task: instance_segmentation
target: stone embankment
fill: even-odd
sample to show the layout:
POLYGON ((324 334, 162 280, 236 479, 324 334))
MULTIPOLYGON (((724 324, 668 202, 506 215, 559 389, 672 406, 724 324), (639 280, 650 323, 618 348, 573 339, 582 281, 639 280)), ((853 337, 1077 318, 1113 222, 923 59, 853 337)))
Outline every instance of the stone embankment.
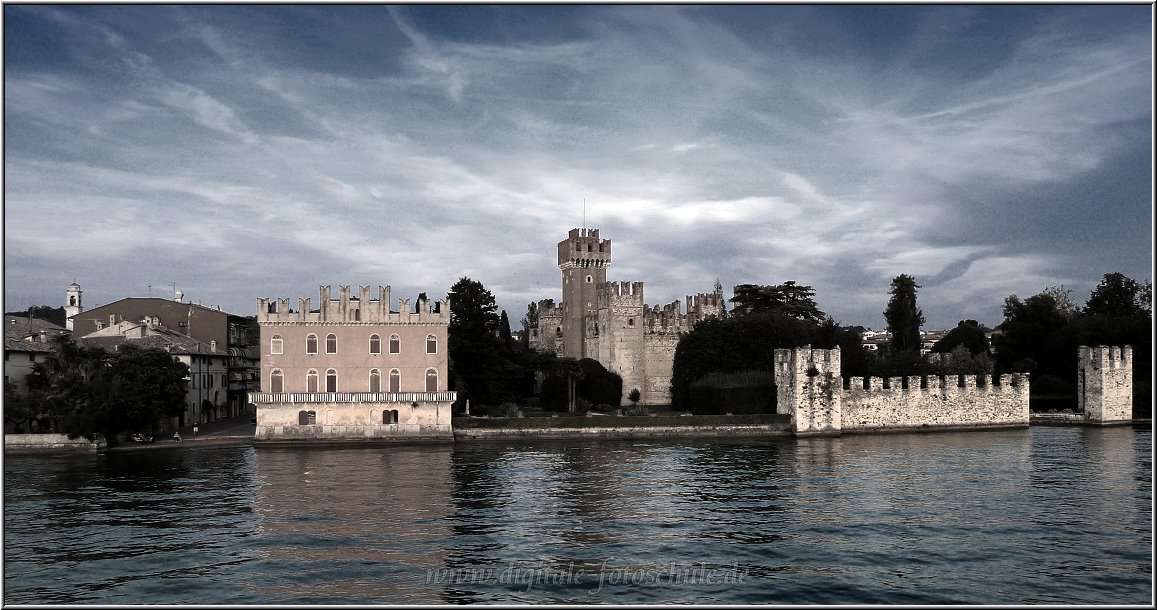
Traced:
POLYGON ((614 439, 653 438, 706 438, 791 437, 791 416, 779 414, 712 416, 603 416, 581 417, 487 418, 463 417, 454 419, 454 440, 614 439))
POLYGON ((106 446, 104 439, 99 437, 93 441, 80 437, 72 439, 63 434, 4 434, 4 453, 94 453, 104 450, 106 446))

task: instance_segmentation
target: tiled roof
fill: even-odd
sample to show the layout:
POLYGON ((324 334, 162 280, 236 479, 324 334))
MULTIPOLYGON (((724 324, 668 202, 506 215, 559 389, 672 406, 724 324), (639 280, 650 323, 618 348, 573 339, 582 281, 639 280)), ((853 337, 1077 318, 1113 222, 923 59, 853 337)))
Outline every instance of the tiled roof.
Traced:
POLYGON ((155 348, 162 349, 175 354, 186 354, 229 355, 219 347, 216 351, 210 349, 211 345, 164 327, 158 326, 150 326, 145 337, 126 337, 122 335, 109 335, 100 331, 82 337, 78 340, 83 346, 100 348, 110 351, 114 351, 118 345, 130 344, 145 348, 155 348))
POLYGON ((69 331, 65 328, 41 319, 6 315, 4 319, 4 350, 11 351, 49 352, 53 349, 47 341, 41 341, 39 336, 42 332, 46 333, 46 339, 69 331))

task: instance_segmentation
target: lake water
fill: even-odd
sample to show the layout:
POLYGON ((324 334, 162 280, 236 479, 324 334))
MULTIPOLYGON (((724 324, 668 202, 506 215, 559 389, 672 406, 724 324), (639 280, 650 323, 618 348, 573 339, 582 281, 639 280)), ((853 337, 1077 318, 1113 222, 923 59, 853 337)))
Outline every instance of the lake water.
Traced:
POLYGON ((465 443, 421 446, 187 447, 80 457, 6 456, 4 462, 4 603, 172 604, 650 603, 781 604, 801 603, 978 604, 1090 603, 1147 604, 1153 600, 1152 439, 1149 428, 1037 428, 1001 431, 851 436, 792 440, 465 443))

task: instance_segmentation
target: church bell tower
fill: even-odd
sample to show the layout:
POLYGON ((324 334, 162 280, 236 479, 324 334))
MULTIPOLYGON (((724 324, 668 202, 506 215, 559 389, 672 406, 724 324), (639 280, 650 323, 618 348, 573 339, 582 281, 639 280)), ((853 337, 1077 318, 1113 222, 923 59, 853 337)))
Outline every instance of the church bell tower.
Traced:
POLYGON ((72 331, 74 327, 73 317, 79 314, 83 311, 81 287, 74 281, 67 287, 65 308, 66 324, 67 330, 72 331))

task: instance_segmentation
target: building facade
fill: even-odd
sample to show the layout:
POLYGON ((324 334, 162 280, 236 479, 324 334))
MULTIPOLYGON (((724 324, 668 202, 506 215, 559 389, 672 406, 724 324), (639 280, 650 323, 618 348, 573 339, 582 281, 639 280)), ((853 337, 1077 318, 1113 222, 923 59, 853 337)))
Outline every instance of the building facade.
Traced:
POLYGON ((669 404, 673 357, 680 337, 702 319, 723 314, 724 298, 720 292, 704 293, 686 297, 686 314, 678 300, 663 306, 649 306, 644 300, 644 282, 607 282, 606 274, 611 262, 611 240, 600 238, 598 229, 574 228, 558 246, 558 264, 563 276, 561 304, 549 298, 538 303, 538 328, 531 330, 529 344, 536 349, 555 353, 560 357, 596 359, 609 371, 619 374, 623 380, 622 404, 628 404, 628 395, 635 389, 640 390, 640 404, 669 404))
MULTIPOLYGON (((150 297, 130 297, 87 310, 83 308, 81 287, 74 282, 66 290, 66 314, 69 327, 76 337, 87 336, 115 326, 123 322, 132 322, 164 329, 190 338, 227 355, 227 383, 213 388, 220 391, 212 406, 207 408, 208 417, 216 419, 215 413, 238 415, 248 411, 249 393, 257 391, 256 358, 247 350, 249 321, 245 317, 195 303, 185 302, 183 293, 176 291, 173 299, 150 297)), ((205 421, 199 413, 193 421, 205 421)))
POLYGON ((170 420, 165 431, 198 423, 206 423, 247 413, 246 402, 230 402, 228 398, 230 393, 229 375, 231 370, 229 353, 224 347, 214 343, 207 344, 162 325, 157 318, 146 317, 139 321, 123 321, 74 339, 82 346, 115 352, 128 343, 144 349, 161 349, 189 367, 187 381, 184 412, 170 420))
POLYGON ((408 299, 398 299, 398 310, 390 310, 390 288, 379 286, 377 298, 371 298, 369 286, 361 286, 358 296, 351 294, 350 286, 340 286, 338 297, 332 299, 330 286, 320 286, 318 309, 312 309, 309 299, 298 299, 297 309, 290 308, 289 299, 257 299, 257 316, 261 337, 260 392, 250 397, 257 406, 257 435, 258 439, 441 438, 452 438, 450 419, 455 393, 448 391, 448 363, 447 342, 450 313, 448 300, 433 302, 419 299, 412 312, 408 299))

